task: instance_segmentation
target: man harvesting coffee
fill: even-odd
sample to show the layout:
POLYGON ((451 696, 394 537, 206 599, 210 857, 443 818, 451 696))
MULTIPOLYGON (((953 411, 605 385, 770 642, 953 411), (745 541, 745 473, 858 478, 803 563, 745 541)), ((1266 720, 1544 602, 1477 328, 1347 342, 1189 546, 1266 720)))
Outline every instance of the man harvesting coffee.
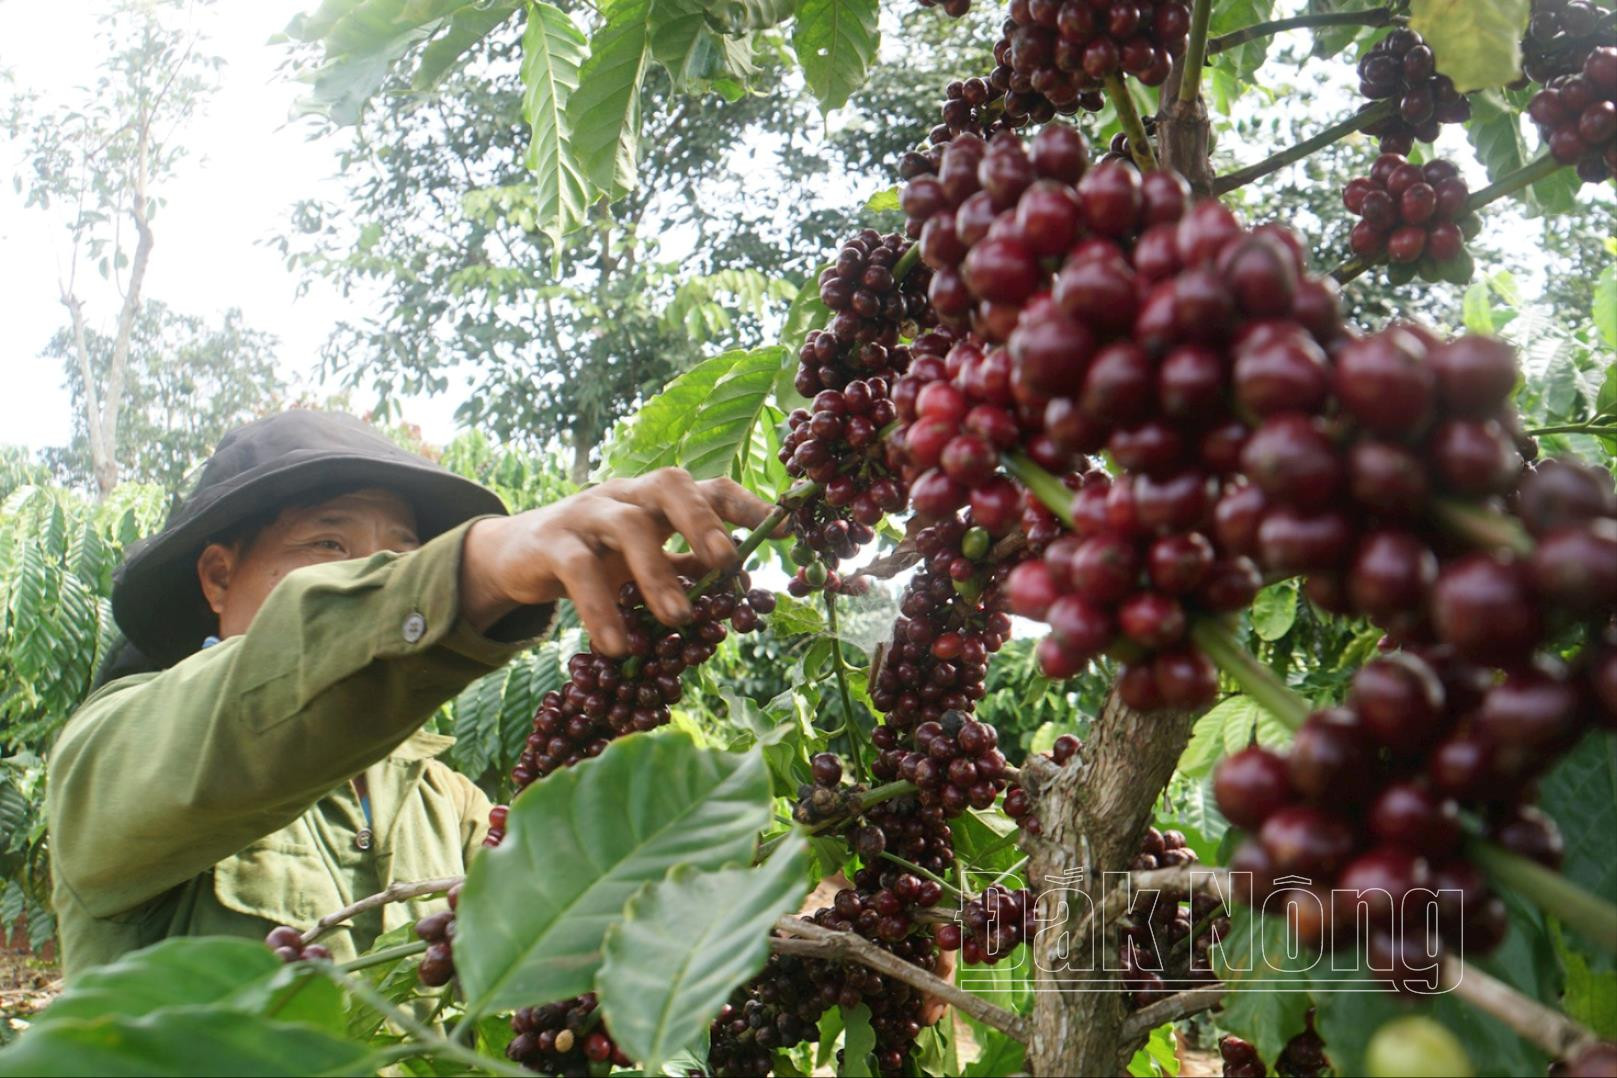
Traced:
MULTIPOLYGON (((736 553, 726 525, 758 525, 771 508, 728 479, 697 481, 677 468, 603 484, 548 506, 510 517, 494 494, 398 447, 355 418, 292 410, 227 434, 161 532, 132 548, 114 583, 113 615, 146 671, 113 678, 90 697, 65 727, 50 757, 48 809, 57 911, 67 976, 172 935, 226 934, 260 938, 276 924, 307 924, 395 881, 461 875, 485 828, 488 800, 470 781, 434 759, 451 740, 419 730, 440 705, 542 636, 559 598, 571 598, 597 649, 622 655, 627 637, 615 600, 622 583, 636 581, 653 615, 673 626, 691 616, 678 574, 733 566, 736 553), (663 544, 678 531, 692 554, 669 554, 663 544)), ((353 956, 414 912, 390 906, 355 917, 324 940, 339 959, 353 956)))

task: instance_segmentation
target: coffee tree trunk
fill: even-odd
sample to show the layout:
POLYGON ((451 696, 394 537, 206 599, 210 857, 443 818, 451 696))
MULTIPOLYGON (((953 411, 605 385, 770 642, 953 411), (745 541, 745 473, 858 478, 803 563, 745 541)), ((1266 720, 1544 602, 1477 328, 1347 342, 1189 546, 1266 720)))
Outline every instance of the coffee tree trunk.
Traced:
MULTIPOLYGON (((1034 974, 1041 990, 1034 993, 1033 1038, 1028 1050, 1029 1070, 1038 1075, 1112 1074, 1121 1072, 1137 1045, 1121 1043, 1127 996, 1120 990, 1097 990, 1094 984, 1061 990, 1064 969, 1075 979, 1098 979, 1117 964, 1117 937, 1110 924, 1085 924, 1087 909, 1103 909, 1105 873, 1125 871, 1136 854, 1156 803, 1189 739, 1197 712, 1136 712, 1123 704, 1113 689, 1080 756, 1061 769, 1028 767, 1024 775, 1043 834, 1031 842, 1028 878, 1041 903, 1041 924, 1060 925, 1063 930, 1041 931, 1033 942, 1034 974)), ((1157 117, 1156 150, 1160 164, 1185 176, 1199 198, 1211 193, 1210 124, 1203 100, 1178 101, 1181 71, 1176 68, 1162 90, 1163 106, 1157 117)))

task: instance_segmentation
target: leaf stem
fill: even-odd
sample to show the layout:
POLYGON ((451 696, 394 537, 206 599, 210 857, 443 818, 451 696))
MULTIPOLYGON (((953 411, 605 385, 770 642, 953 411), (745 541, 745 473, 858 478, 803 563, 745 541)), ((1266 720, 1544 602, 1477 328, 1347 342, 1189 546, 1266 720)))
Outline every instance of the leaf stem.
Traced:
POLYGON ((917 239, 909 247, 893 266, 891 274, 895 282, 901 282, 911 271, 920 260, 920 244, 917 239))
POLYGON ((1129 141, 1131 153, 1137 166, 1143 171, 1155 171, 1158 167, 1151 143, 1131 95, 1121 75, 1115 72, 1105 77, 1104 88, 1117 113, 1120 124, 1129 141))
POLYGON ((1609 952, 1617 955, 1617 905, 1585 890, 1555 871, 1479 837, 1470 837, 1465 845, 1467 854, 1482 866, 1496 882, 1508 886, 1609 952))
POLYGON ((1580 423, 1558 425, 1532 429, 1526 432, 1531 437, 1536 437, 1559 434, 1587 434, 1593 436, 1617 436, 1617 423, 1606 417, 1599 417, 1580 423))
POLYGON ((1472 212, 1501 198, 1506 197, 1550 175, 1562 167, 1548 152, 1530 163, 1502 177, 1496 182, 1471 195, 1467 203, 1467 209, 1472 212))
POLYGON ((1207 34, 1212 5, 1211 0, 1195 0, 1177 100, 1186 105, 1194 103, 1199 95, 1203 68, 1209 51, 1207 34))
POLYGON ((948 892, 958 897, 966 897, 965 892, 939 875, 928 870, 919 865, 884 850, 880 856, 889 861, 905 868, 918 875, 937 883, 948 892))
POLYGON ((867 777, 863 749, 863 732, 856 721, 839 631, 835 594, 828 589, 823 592, 827 618, 827 626, 831 637, 833 665, 839 689, 855 775, 858 781, 866 781, 867 777))
POLYGON ((1394 12, 1391 6, 1358 11, 1332 12, 1302 15, 1257 23, 1211 39, 1206 45, 1206 55, 1211 56, 1260 38, 1270 36, 1294 29, 1307 29, 1346 25, 1381 26, 1392 20, 1394 12))
MULTIPOLYGON (((736 567, 743 566, 747 558, 772 535, 775 530, 800 503, 820 490, 820 484, 806 481, 795 485, 779 496, 775 508, 749 533, 736 550, 736 567)), ((701 595, 726 575, 726 570, 716 569, 708 572, 687 592, 687 596, 693 599, 701 595)))
POLYGON ((1073 493, 1056 477, 1023 453, 1003 454, 1002 462, 1006 469, 1026 486, 1040 502, 1068 527, 1073 527, 1072 504, 1073 493))
POLYGON ((1309 703, 1289 687, 1269 668, 1260 663, 1241 645, 1227 625, 1217 619, 1202 617, 1194 620, 1190 629, 1190 637, 1200 649, 1250 697, 1272 713, 1293 731, 1299 729, 1311 711, 1309 703))
MULTIPOLYGON (((470 1068, 512 1078, 531 1078, 530 1072, 484 1055, 441 1035, 389 1001, 363 980, 349 976, 330 963, 318 963, 314 966, 348 992, 382 1015, 400 1029, 416 1040, 415 1045, 399 1045, 400 1050, 407 1047, 416 1049, 412 1054, 440 1056, 470 1068)), ((409 1058, 406 1054, 393 1058, 409 1058)))
POLYGON ((1381 100, 1309 138, 1262 161, 1215 178, 1213 187, 1214 195, 1222 195, 1270 174, 1391 115, 1396 103, 1391 100, 1381 100))
POLYGON ((1487 549, 1503 549, 1519 555, 1528 555, 1534 550, 1534 541, 1517 520, 1477 504, 1454 499, 1439 499, 1433 503, 1431 513, 1443 530, 1475 546, 1487 549))
POLYGON ((1380 262, 1376 260, 1367 260, 1355 254, 1331 272, 1330 276, 1334 278, 1338 284, 1345 284, 1355 279, 1380 262))
POLYGON ((350 961, 338 964, 336 968, 345 973, 353 972, 384 964, 424 952, 430 946, 424 939, 412 942, 401 944, 378 951, 362 955, 350 961))

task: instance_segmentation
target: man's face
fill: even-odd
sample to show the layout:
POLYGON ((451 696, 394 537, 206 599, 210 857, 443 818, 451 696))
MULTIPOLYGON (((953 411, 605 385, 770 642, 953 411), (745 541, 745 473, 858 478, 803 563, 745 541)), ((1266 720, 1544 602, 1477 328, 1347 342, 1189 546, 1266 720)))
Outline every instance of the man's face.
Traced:
POLYGON ((342 495, 315 506, 286 509, 255 536, 232 546, 210 544, 199 558, 198 570, 203 592, 220 621, 221 638, 243 633, 276 584, 293 570, 309 565, 367 557, 382 551, 405 552, 419 547, 414 510, 404 499, 389 491, 376 487, 342 495))

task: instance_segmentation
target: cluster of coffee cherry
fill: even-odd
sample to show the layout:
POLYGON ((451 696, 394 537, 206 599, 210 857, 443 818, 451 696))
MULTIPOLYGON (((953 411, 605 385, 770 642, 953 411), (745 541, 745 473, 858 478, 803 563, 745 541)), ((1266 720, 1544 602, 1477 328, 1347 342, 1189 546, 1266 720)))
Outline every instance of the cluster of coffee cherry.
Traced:
MULTIPOLYGON (((1214 892, 1185 889, 1149 888, 1136 892, 1129 907, 1118 922, 1121 977, 1135 1007, 1143 1006, 1198 983, 1215 980, 1209 955, 1211 946, 1228 933, 1229 921, 1223 912, 1221 899, 1214 892)), ((1143 871, 1192 863, 1199 859, 1180 832, 1148 827, 1130 870, 1143 871)))
POLYGON ((1174 57, 1183 54, 1190 25, 1190 5, 1176 0, 1011 0, 1009 14, 1018 29, 1012 39, 1012 70, 1028 74, 1034 89, 1044 92, 1039 82, 1057 80, 1048 74, 1051 69, 1068 76, 1080 76, 1092 86, 1119 72, 1131 75, 1147 86, 1158 86, 1166 79, 1174 57))
POLYGON ((509 1021, 514 1035, 506 1050, 507 1057, 535 1072, 559 1075, 585 1075, 593 1072, 593 1066, 610 1062, 614 1067, 631 1067, 632 1062, 599 1024, 597 997, 593 992, 567 1000, 517 1010, 509 1021))
POLYGON ((301 932, 293 926, 277 925, 266 935, 264 943, 274 954, 284 962, 289 963, 306 960, 332 960, 332 955, 329 949, 319 944, 304 944, 301 932))
POLYGON ((693 599, 691 620, 682 627, 666 627, 646 610, 637 584, 626 583, 619 594, 619 606, 628 627, 628 655, 612 659, 594 649, 574 655, 568 662, 569 681, 561 690, 546 693, 535 715, 531 733, 511 775, 518 790, 560 768, 600 754, 612 739, 634 731, 651 730, 668 722, 668 707, 681 697, 683 672, 708 660, 728 634, 725 621, 738 632, 752 632, 762 625, 761 617, 775 608, 775 594, 763 589, 747 590, 746 573, 730 580, 726 588, 693 599))
MULTIPOLYGON (((429 944, 417 968, 418 979, 424 986, 437 987, 447 984, 455 975, 453 944, 455 928, 455 914, 462 885, 458 882, 447 893, 449 908, 419 919, 414 926, 415 936, 429 944)), ((500 812, 503 827, 503 806, 500 812)))
MULTIPOLYGON (((1332 1065, 1325 1053, 1325 1044, 1314 1027, 1314 1011, 1311 1007, 1305 1014, 1305 1028, 1287 1042, 1275 1063, 1275 1073, 1283 1078, 1317 1078, 1331 1069, 1332 1065)), ((1223 1076, 1227 1078, 1264 1078, 1269 1072, 1254 1045, 1234 1035, 1224 1035, 1219 1042, 1223 1076)))
POLYGON ((1507 924, 1503 904, 1490 893, 1480 870, 1460 853, 1463 807, 1479 814, 1493 839, 1515 853, 1558 868, 1562 845, 1553 821, 1530 804, 1536 780, 1601 716, 1602 704, 1564 667, 1545 659, 1515 664, 1503 679, 1445 646, 1386 653, 1355 674, 1346 705, 1311 714, 1284 755, 1255 745, 1220 762, 1213 788, 1221 811, 1251 836, 1233 855, 1231 869, 1252 875, 1236 886, 1251 903, 1262 906, 1272 893, 1302 939, 1317 945, 1368 945, 1373 968, 1398 975, 1411 967, 1404 955, 1461 939, 1470 953, 1485 954, 1500 942, 1507 924), (1419 899, 1434 892, 1438 938, 1425 938, 1419 899), (1355 936, 1361 914, 1368 917, 1369 939, 1355 936))
POLYGON ((1032 893, 1025 889, 1013 890, 995 882, 963 905, 959 923, 942 924, 936 931, 937 945, 944 950, 959 951, 965 963, 994 965, 1013 951, 1022 942, 1031 940, 1036 930, 1037 911, 1032 893))
POLYGON ((1350 234, 1350 249, 1363 260, 1376 261, 1384 256, 1395 266, 1407 266, 1410 275, 1418 271, 1423 279, 1463 282, 1471 277, 1473 267, 1464 243, 1478 232, 1481 223, 1468 208, 1470 189, 1454 164, 1437 158, 1418 166, 1400 154, 1383 153, 1374 164, 1368 176, 1352 179, 1343 190, 1343 200, 1348 210, 1361 218, 1350 234))
POLYGON ((1584 182, 1599 183, 1617 174, 1617 45, 1605 45, 1591 50, 1578 71, 1553 78, 1532 99, 1527 109, 1556 161, 1575 167, 1578 175, 1584 182))
POLYGON ((885 717, 885 726, 895 729, 893 744, 878 743, 884 754, 878 762, 877 778, 893 778, 902 761, 900 750, 921 747, 912 740, 922 723, 942 721, 948 712, 969 712, 983 695, 987 660, 1010 638, 1011 624, 998 592, 1007 563, 990 561, 991 546, 985 530, 965 519, 950 516, 919 531, 914 542, 923 560, 901 595, 890 642, 872 679, 871 702, 885 717))
MULTIPOLYGON (((863 966, 773 953, 764 971, 734 992, 710 1029, 708 1071, 721 1078, 767 1074, 774 1064, 774 1050, 819 1039, 818 1018, 831 1006, 855 1007, 862 1003, 870 1008, 872 1028, 876 1035, 875 1057, 879 1073, 886 1078, 902 1074, 921 1030, 923 997, 916 989, 863 966)), ((929 972, 936 968, 937 954, 929 935, 920 934, 895 942, 877 942, 879 946, 929 972)), ((845 922, 830 907, 818 911, 812 920, 826 927, 845 922)))
POLYGON ((1461 123, 1470 118, 1470 102, 1456 91, 1450 78, 1437 72, 1437 59, 1420 34, 1405 27, 1391 31, 1359 60, 1360 93, 1371 100, 1396 99, 1397 112, 1365 130, 1381 138, 1381 151, 1408 154, 1415 141, 1430 142, 1436 140, 1441 123, 1461 123))
POLYGON ((1580 72, 1589 53, 1597 47, 1617 45, 1617 10, 1602 11, 1598 5, 1587 0, 1534 0, 1526 32, 1522 44, 1522 65, 1524 76, 1534 82, 1545 84, 1558 77, 1580 72))

